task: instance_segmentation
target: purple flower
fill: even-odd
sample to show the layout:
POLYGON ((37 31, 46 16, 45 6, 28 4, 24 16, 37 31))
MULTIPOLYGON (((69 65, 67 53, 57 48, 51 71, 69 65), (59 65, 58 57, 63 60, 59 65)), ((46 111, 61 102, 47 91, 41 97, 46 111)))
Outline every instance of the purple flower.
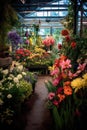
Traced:
POLYGON ((8 34, 8 39, 12 41, 13 45, 14 44, 22 43, 22 40, 18 33, 15 31, 10 31, 8 34))

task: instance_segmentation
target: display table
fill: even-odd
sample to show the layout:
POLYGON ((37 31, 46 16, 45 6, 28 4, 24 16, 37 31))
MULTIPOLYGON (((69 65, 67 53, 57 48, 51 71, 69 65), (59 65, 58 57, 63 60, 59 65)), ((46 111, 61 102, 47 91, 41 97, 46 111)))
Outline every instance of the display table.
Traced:
POLYGON ((48 68, 48 66, 46 65, 30 65, 28 68, 28 70, 34 72, 38 72, 42 74, 48 74, 49 73, 48 68))

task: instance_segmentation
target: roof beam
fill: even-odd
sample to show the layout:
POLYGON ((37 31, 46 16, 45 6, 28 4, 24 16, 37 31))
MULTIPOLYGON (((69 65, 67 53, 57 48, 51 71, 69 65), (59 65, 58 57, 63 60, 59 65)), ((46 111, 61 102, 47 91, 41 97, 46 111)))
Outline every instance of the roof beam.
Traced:
POLYGON ((25 16, 24 19, 28 19, 26 18, 31 19, 35 18, 34 19, 36 18, 37 19, 41 18, 46 19, 56 18, 54 19, 59 18, 64 18, 66 16, 25 16))
POLYGON ((20 14, 24 13, 22 14, 27 14, 31 12, 43 12, 47 11, 48 13, 48 11, 52 12, 56 11, 60 12, 58 11, 68 11, 68 9, 45 9, 41 10, 39 9, 33 10, 32 8, 32 10, 20 11, 19 12, 20 14))
POLYGON ((34 4, 36 5, 26 4, 22 5, 24 4, 13 4, 14 7, 18 8, 21 7, 19 8, 24 7, 22 8, 27 7, 31 7, 29 8, 36 7, 41 7, 39 8, 44 7, 68 7, 68 5, 66 4, 39 4, 41 5, 36 4, 38 5, 34 4))

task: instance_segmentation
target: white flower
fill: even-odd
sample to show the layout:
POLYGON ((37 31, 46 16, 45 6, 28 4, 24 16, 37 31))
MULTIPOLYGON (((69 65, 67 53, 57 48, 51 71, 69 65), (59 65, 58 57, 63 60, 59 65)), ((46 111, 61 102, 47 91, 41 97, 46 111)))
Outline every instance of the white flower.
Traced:
POLYGON ((18 83, 19 81, 17 77, 13 77, 15 78, 13 79, 15 83, 18 83))
POLYGON ((22 75, 26 76, 26 73, 24 72, 22 72, 22 75))
POLYGON ((14 75, 12 74, 10 74, 9 77, 14 78, 14 75))
POLYGON ((4 103, 2 99, 0 99, 0 105, 2 105, 4 103))
POLYGON ((10 89, 15 85, 10 82, 9 85, 8 89, 9 88, 10 89))
POLYGON ((23 69, 23 65, 21 65, 16 68, 20 71, 24 70, 23 69))
POLYGON ((8 80, 12 80, 12 77, 8 77, 8 80))
POLYGON ((13 95, 9 94, 7 96, 8 99, 12 98, 12 96, 13 95))
POLYGON ((7 75, 9 71, 7 70, 9 69, 6 69, 1 72, 6 75, 7 75))
POLYGON ((15 61, 14 60, 14 64, 17 66, 21 65, 20 64, 19 62, 15 61))
POLYGON ((23 77, 22 76, 21 74, 18 74, 17 77, 19 80, 23 77))

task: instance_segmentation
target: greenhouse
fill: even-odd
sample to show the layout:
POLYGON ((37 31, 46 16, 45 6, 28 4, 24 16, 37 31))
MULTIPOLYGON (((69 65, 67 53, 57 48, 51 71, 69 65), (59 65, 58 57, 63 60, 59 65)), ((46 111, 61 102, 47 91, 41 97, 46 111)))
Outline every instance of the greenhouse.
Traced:
POLYGON ((86 130, 87 128, 87 78, 87 0, 14 0, 1 0, 0 3, 0 67, 0 130, 64 130, 86 130))

